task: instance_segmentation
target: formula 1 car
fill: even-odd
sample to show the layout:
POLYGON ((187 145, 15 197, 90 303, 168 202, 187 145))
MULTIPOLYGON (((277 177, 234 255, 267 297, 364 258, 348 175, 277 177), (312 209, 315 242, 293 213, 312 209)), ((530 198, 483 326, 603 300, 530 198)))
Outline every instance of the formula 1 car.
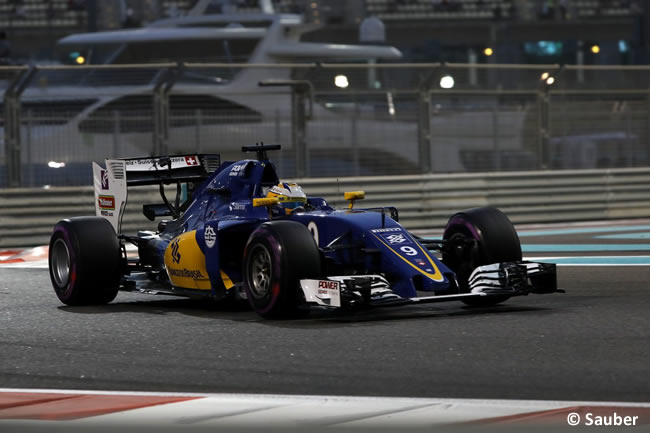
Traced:
POLYGON ((365 195, 362 191, 347 192, 348 209, 334 210, 323 198, 307 197, 303 206, 278 216, 273 210, 279 198, 267 197, 266 190, 280 183, 274 166, 267 157, 267 151, 280 149, 279 145, 243 146, 242 151, 256 153, 257 158, 221 163, 218 154, 187 155, 132 159, 106 160, 106 167, 93 163, 97 216, 65 219, 56 224, 50 241, 49 268, 52 283, 59 300, 68 305, 101 304, 112 302, 119 290, 146 293, 204 297, 246 299, 257 313, 266 318, 291 317, 310 308, 343 309, 366 306, 386 306, 458 300, 472 306, 493 306, 513 296, 557 292, 555 264, 523 262, 518 235, 508 218, 495 207, 476 208, 455 214, 449 220, 442 239, 426 240, 412 234, 400 225, 398 210, 392 207, 357 209, 352 206, 365 195), (158 184, 163 203, 143 205, 143 214, 152 221, 157 217, 172 217, 159 223, 157 231, 141 231, 134 235, 121 234, 121 220, 127 198, 127 187, 158 184), (167 199, 164 186, 176 184, 176 198, 173 204, 167 199), (137 258, 127 254, 126 243, 137 246, 137 258), (185 186, 189 197, 181 203, 185 186))

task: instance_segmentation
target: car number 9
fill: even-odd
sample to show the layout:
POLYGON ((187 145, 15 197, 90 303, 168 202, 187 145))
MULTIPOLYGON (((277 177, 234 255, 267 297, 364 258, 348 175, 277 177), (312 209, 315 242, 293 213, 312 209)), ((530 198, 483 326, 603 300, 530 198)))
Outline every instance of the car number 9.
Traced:
POLYGON ((418 254, 417 250, 412 247, 408 246, 402 246, 400 249, 403 253, 409 256, 414 256, 418 254))

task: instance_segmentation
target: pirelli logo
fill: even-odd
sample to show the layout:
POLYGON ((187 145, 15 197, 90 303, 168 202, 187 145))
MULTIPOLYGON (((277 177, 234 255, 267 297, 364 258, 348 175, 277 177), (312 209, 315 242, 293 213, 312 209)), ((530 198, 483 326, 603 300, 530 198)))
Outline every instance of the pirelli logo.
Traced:
POLYGON ((111 195, 99 195, 98 198, 98 207, 103 210, 115 210, 115 197, 111 195))

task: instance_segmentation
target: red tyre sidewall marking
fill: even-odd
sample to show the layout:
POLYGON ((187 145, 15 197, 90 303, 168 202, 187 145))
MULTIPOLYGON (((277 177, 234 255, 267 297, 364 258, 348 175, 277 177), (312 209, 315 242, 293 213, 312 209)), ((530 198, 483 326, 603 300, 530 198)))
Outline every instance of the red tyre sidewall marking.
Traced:
MULTIPOLYGON (((272 310, 278 299, 281 291, 280 282, 277 278, 282 275, 281 273, 281 265, 280 261, 281 253, 281 246, 271 230, 267 227, 261 226, 255 232, 262 235, 269 253, 272 255, 272 284, 269 303, 267 304, 266 308, 261 308, 257 306, 253 305, 253 307, 258 313, 265 314, 272 310)), ((253 299, 252 295, 248 295, 253 299)), ((247 251, 249 246, 247 245, 247 251)), ((246 252, 244 254, 246 257, 246 252)))

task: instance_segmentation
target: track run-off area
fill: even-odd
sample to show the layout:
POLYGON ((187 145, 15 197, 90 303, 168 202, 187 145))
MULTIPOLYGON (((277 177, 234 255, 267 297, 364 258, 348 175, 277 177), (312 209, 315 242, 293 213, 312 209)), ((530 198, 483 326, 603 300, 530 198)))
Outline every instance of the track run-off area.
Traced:
MULTIPOLYGON (((647 431, 650 423, 650 220, 517 226, 525 258, 558 263, 558 287, 567 293, 519 297, 493 308, 469 308, 458 302, 359 311, 343 314, 319 312, 295 321, 269 321, 261 319, 244 304, 223 304, 173 297, 122 293, 108 306, 66 307, 56 298, 47 273, 47 248, 0 251, 0 424, 0 431, 79 431, 92 428, 139 425, 139 431, 238 428, 368 431, 383 427, 395 432, 404 426, 429 431, 433 425, 460 431, 480 424, 520 431, 522 421, 568 428, 567 419, 577 412, 586 431, 587 414, 594 416, 637 416, 633 431, 647 431)), ((419 235, 438 238, 441 233, 431 232, 419 235)))

